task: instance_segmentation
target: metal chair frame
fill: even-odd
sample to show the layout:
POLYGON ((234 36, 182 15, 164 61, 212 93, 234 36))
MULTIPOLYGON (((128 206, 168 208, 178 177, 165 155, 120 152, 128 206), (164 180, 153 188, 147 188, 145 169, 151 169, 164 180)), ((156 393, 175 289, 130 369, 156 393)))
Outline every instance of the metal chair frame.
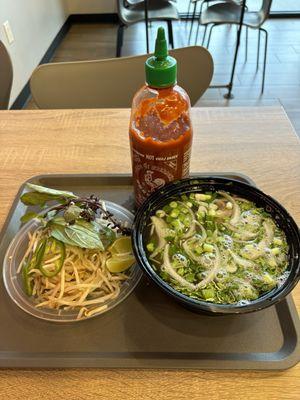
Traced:
MULTIPOLYGON (((124 28, 128 26, 120 17, 121 12, 120 11, 120 4, 118 0, 118 10, 120 22, 118 28, 117 34, 117 38, 116 57, 121 57, 121 50, 123 45, 124 39, 123 41, 124 35, 124 28)), ((151 19, 149 19, 149 7, 148 0, 145 0, 138 3, 144 3, 145 22, 146 38, 146 43, 147 53, 149 53, 149 28, 148 23, 151 23, 151 19)), ((174 49, 174 39, 172 21, 171 19, 166 19, 167 24, 168 28, 168 38, 172 49, 174 49)), ((128 1, 123 0, 123 6, 129 9, 135 5, 127 2, 128 1)), ((173 0, 166 0, 166 2, 170 2, 173 0)))
MULTIPOLYGON (((188 12, 188 16, 189 16, 192 3, 194 2, 194 7, 193 11, 191 24, 188 42, 190 44, 191 39, 192 35, 194 20, 196 19, 197 7, 198 3, 201 2, 201 4, 199 14, 199 18, 200 18, 203 8, 204 4, 206 4, 208 8, 210 2, 217 2, 215 1, 224 2, 231 2, 234 0, 194 0, 196 1, 190 0, 189 5, 188 12)), ((197 40, 197 39, 199 31, 199 23, 198 26, 196 36, 196 42, 197 40)), ((206 34, 206 29, 205 32, 206 34)))
MULTIPOLYGON (((258 30, 258 37, 257 58, 256 70, 257 72, 259 67, 260 49, 260 44, 261 40, 260 35, 262 31, 265 35, 264 57, 263 66, 263 70, 262 81, 261 92, 263 95, 264 91, 265 84, 266 64, 267 60, 268 38, 268 31, 265 29, 261 27, 257 28, 253 28, 249 26, 244 25, 246 29, 245 41, 246 45, 245 54, 245 62, 247 61, 248 49, 248 28, 256 30, 258 30)), ((214 24, 210 27, 209 34, 206 46, 205 46, 208 50, 210 44, 213 28, 216 26, 225 25, 220 23, 221 24, 214 24)), ((205 39, 205 35, 207 28, 208 25, 206 25, 202 43, 203 46, 205 39)))
MULTIPOLYGON (((259 65, 260 52, 261 34, 262 31, 265 35, 265 39, 264 54, 263 67, 262 80, 261 93, 264 93, 265 84, 266 66, 267 61, 268 39, 268 33, 266 29, 262 28, 262 26, 252 26, 244 22, 244 17, 243 22, 239 21, 229 23, 227 22, 214 23, 210 28, 206 47, 209 48, 210 43, 213 29, 215 26, 226 25, 238 25, 242 24, 246 29, 245 36, 245 62, 247 61, 248 55, 248 28, 255 29, 253 30, 258 30, 258 39, 257 56, 256 71, 258 71, 259 65)), ((197 30, 195 44, 197 42, 198 35, 199 31, 202 8, 201 6, 198 28, 197 30)), ((208 25, 206 23, 202 41, 203 46, 205 41, 208 25)), ((270 1, 269 10, 271 5, 270 1)), ((245 8, 247 8, 246 5, 245 3, 245 8)), ((203 3, 200 5, 203 6, 203 3)), ((234 62, 236 62, 236 58, 234 62)), ((235 69, 235 64, 234 67, 235 69)))

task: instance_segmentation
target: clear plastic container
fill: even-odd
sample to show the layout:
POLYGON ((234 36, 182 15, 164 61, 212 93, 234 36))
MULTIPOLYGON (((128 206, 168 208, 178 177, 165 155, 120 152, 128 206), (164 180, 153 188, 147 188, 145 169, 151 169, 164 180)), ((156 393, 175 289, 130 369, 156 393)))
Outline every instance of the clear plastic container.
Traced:
MULTIPOLYGON (((18 267, 26 250, 28 242, 28 233, 35 230, 41 223, 34 219, 23 226, 12 241, 9 246, 4 259, 3 272, 4 285, 9 295, 16 305, 29 314, 38 318, 49 321, 60 322, 75 322, 92 318, 109 311, 126 299, 138 284, 142 275, 142 271, 137 264, 132 266, 129 274, 130 278, 122 284, 121 290, 119 295, 116 299, 108 300, 100 305, 107 306, 106 309, 89 317, 77 320, 78 310, 53 310, 45 308, 35 308, 36 303, 34 297, 27 296, 24 290, 22 277, 21 273, 17 274, 18 267)), ((105 202, 107 208, 115 217, 121 221, 127 221, 131 226, 134 218, 133 214, 123 207, 111 202, 105 202)))

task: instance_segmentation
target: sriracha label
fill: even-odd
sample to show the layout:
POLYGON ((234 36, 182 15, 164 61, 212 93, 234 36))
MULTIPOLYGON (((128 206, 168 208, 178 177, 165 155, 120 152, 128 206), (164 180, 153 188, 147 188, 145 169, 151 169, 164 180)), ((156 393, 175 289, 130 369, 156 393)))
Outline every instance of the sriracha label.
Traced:
POLYGON ((147 150, 139 148, 136 144, 136 141, 131 143, 133 166, 133 177, 136 202, 138 206, 142 204, 147 197, 154 191, 163 186, 167 183, 177 179, 185 178, 189 176, 189 169, 191 150, 191 145, 190 141, 187 141, 182 148, 181 143, 179 147, 172 146, 171 149, 162 152, 153 152, 149 147, 147 150))

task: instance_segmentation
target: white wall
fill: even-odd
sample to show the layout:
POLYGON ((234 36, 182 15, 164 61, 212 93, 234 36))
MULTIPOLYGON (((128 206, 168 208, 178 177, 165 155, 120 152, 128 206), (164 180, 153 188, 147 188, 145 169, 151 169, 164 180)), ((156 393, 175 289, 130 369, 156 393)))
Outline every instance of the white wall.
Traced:
POLYGON ((116 1, 114 0, 66 0, 68 8, 69 14, 100 13, 111 13, 116 12, 116 1))
POLYGON ((111 13, 116 12, 116 0, 0 0, 0 38, 7 47, 12 59, 14 71, 14 78, 10 104, 11 105, 20 93, 30 78, 32 73, 44 55, 69 14, 100 13, 111 13), (7 19, 10 23, 15 37, 15 42, 9 45, 3 28, 3 24, 7 19))
POLYGON ((14 70, 14 79, 11 97, 11 103, 14 101, 30 78, 32 72, 39 63, 56 35, 64 23, 67 17, 67 6, 64 0, 0 0, 0 38, 6 45, 12 59, 14 70), (3 22, 9 19, 15 38, 15 42, 10 45, 8 45, 5 33, 3 27, 3 22))

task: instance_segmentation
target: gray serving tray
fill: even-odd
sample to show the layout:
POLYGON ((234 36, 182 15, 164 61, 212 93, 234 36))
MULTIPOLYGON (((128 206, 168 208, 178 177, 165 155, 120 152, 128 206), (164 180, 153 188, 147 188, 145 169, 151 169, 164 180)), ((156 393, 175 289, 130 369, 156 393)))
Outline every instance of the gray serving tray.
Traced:
MULTIPOLYGON (((37 368, 103 367, 136 368, 249 369, 286 369, 298 363, 300 357, 299 344, 299 319, 292 298, 288 298, 277 305, 249 315, 213 317, 196 314, 181 307, 144 278, 131 296, 113 310, 96 318, 71 324, 60 324, 42 321, 24 313, 9 298, 4 287, 1 273, 0 288, 0 367, 37 368)), ((131 177, 123 175, 45 175, 32 178, 31 182, 59 189, 71 190, 80 194, 96 194, 102 198, 116 202, 132 210, 133 206, 131 177)), ((19 219, 26 209, 18 200, 24 189, 24 184, 17 195, 0 236, 0 263, 2 267, 4 255, 9 243, 20 227, 19 219)), ((205 175, 222 175, 253 184, 251 180, 240 174, 226 173, 205 175)))

